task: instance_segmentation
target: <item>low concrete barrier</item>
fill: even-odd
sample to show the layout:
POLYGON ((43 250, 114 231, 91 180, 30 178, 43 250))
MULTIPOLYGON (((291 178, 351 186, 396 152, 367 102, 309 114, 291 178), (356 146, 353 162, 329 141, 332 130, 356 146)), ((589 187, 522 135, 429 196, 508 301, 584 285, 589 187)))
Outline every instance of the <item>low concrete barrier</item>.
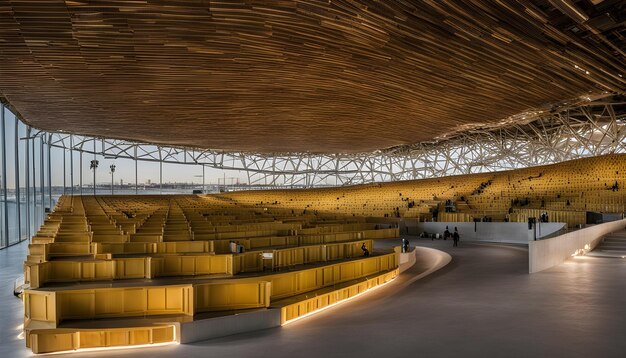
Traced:
POLYGON ((588 251, 594 249, 606 234, 622 230, 626 227, 626 219, 616 221, 597 225, 575 231, 548 239, 529 242, 529 273, 535 273, 553 267, 562 263, 573 255, 581 250, 588 251))
MULTIPOLYGON (((399 272, 401 273, 405 271, 411 267, 416 263, 416 258, 417 248, 412 248, 414 249, 409 249, 409 251, 405 253, 399 252, 399 272)), ((402 250, 398 250, 396 251, 400 251, 402 250)), ((400 247, 397 248, 400 249, 400 247)))
MULTIPOLYGON (((422 232, 443 234, 447 226, 451 234, 456 226, 461 236, 461 240, 509 243, 527 244, 534 239, 533 230, 528 230, 528 223, 482 222, 421 222, 406 220, 406 224, 411 234, 416 235, 422 232)), ((545 237, 564 228, 565 223, 537 223, 537 238, 545 237)))
POLYGON ((441 269, 447 265, 452 261, 452 257, 447 253, 436 249, 418 246, 413 248, 413 249, 410 253, 414 253, 415 265, 406 267, 405 270, 412 268, 414 269, 410 272, 413 276, 405 274, 408 278, 407 280, 403 281, 396 286, 396 289, 400 290, 416 281, 421 279, 441 269))
POLYGON ((180 324, 180 343, 185 344, 241 333, 249 332, 281 326, 281 310, 278 308, 271 308, 221 316, 205 319, 200 319, 180 324))

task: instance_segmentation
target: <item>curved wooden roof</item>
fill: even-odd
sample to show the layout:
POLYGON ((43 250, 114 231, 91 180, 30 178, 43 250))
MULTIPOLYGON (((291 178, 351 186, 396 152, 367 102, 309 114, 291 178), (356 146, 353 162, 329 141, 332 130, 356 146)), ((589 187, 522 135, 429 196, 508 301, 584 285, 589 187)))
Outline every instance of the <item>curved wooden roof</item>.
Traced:
POLYGON ((158 143, 237 151, 270 152, 363 152, 427 140, 469 125, 492 123, 525 111, 592 94, 623 93, 626 86, 624 27, 626 7, 621 1, 575 0, 372 1, 334 0, 273 1, 251 0, 229 1, 46 1, 5 1, 0 4, 0 95, 25 121, 38 128, 158 143))

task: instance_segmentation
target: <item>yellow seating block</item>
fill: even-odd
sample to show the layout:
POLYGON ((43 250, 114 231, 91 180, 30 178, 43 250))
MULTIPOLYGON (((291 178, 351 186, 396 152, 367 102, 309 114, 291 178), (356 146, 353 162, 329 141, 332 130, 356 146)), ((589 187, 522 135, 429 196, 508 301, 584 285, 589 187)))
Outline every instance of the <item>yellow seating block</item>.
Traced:
POLYGON ((375 277, 367 279, 361 282, 344 287, 325 293, 318 294, 314 297, 289 303, 281 307, 281 324, 285 324, 292 320, 325 308, 345 300, 356 296, 368 290, 388 282, 395 278, 399 274, 399 270, 397 269, 386 272, 375 277))
POLYGON ((116 347, 130 347, 140 345, 170 343, 176 342, 176 327, 173 325, 157 325, 145 327, 111 328, 93 329, 49 329, 33 330, 29 333, 27 344, 32 349, 33 353, 37 354, 86 349, 116 347))
POLYGON ((244 309, 268 307, 270 303, 271 285, 266 281, 253 281, 233 280, 233 282, 227 282, 200 284, 194 286, 196 312, 217 311, 223 310, 244 309))
POLYGON ((104 288, 52 291, 28 290, 24 291, 25 315, 26 322, 35 321, 52 323, 56 325, 64 319, 91 319, 113 317, 126 317, 173 314, 193 315, 193 290, 191 284, 188 285, 178 285, 116 288, 104 288))

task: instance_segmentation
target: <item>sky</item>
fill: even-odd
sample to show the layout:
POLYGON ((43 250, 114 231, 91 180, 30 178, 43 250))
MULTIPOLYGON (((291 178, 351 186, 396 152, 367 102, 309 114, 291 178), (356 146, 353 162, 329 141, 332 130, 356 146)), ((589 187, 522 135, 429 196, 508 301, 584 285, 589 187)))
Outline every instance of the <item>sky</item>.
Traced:
MULTIPOLYGON (((114 183, 119 184, 121 179, 125 183, 135 183, 135 165, 133 160, 127 159, 108 159, 98 156, 99 165, 96 174, 96 183, 111 183, 110 165, 115 163, 116 169, 114 175, 114 183)), ((6 155, 7 161, 7 188, 15 188, 15 117, 6 107, 4 112, 5 132, 5 147, 0 146, 0 164, 6 155)), ((163 183, 202 183, 202 166, 198 165, 163 163, 163 183)), ((52 186, 63 186, 63 158, 65 154, 66 168, 66 186, 70 187, 70 153, 59 148, 51 148, 52 186)), ((245 184, 248 179, 245 171, 226 171, 209 167, 205 167, 205 184, 213 184, 222 183, 225 172, 227 185, 238 181, 245 184)), ((145 183, 149 180, 153 183, 159 183, 159 162, 138 161, 138 183, 145 183)), ((89 168, 93 156, 85 153, 83 157, 82 173, 83 177, 83 184, 90 186, 93 182, 93 173, 89 168)), ((24 187, 24 168, 26 163, 25 148, 25 139, 20 139, 19 144, 20 186, 24 187)), ((80 179, 80 157, 78 152, 74 151, 73 157, 74 169, 74 184, 78 186, 80 179)), ((26 126, 19 121, 18 128, 18 138, 26 138, 26 126)), ((40 147, 38 139, 35 146, 35 159, 37 164, 36 175, 38 176, 38 166, 40 158, 40 147)), ((47 152, 47 146, 43 150, 47 152)))

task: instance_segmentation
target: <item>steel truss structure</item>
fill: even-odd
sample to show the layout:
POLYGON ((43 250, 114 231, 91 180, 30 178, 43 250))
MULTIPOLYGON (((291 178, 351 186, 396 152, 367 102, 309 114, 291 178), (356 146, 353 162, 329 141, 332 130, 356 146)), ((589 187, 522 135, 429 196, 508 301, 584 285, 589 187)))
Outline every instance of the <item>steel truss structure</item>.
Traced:
POLYGON ((33 129, 32 135, 41 137, 51 146, 109 158, 118 158, 165 163, 200 165, 226 170, 247 171, 249 186, 311 187, 333 185, 344 185, 430 178, 464 174, 499 171, 548 164, 585 157, 616 153, 626 153, 626 101, 614 97, 610 102, 606 99, 542 115, 524 123, 517 122, 508 126, 494 129, 472 129, 435 142, 401 146, 371 153, 353 154, 313 154, 309 153, 269 154, 234 153, 188 148, 181 148, 147 144, 129 141, 76 135, 60 132, 46 132, 33 129))

